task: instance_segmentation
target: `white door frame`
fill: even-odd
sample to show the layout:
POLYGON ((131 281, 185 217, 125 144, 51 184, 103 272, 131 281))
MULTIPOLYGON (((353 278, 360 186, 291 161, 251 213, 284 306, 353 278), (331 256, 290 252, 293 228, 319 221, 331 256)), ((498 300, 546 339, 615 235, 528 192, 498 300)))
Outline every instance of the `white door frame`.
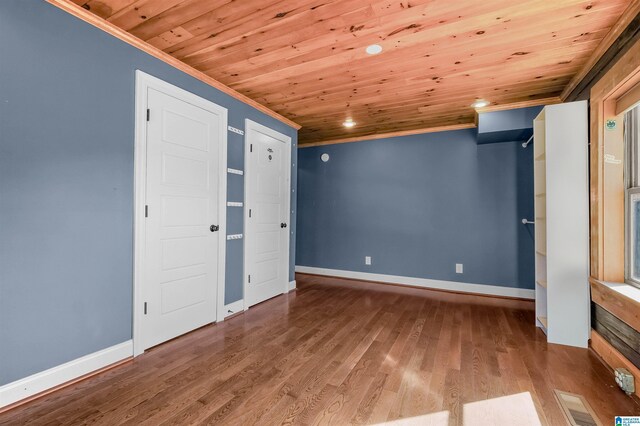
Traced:
POLYGON ((226 252, 226 217, 227 181, 227 109, 178 87, 136 69, 134 173, 134 246, 133 291, 133 347, 134 357, 143 353, 141 334, 144 302, 143 298, 145 249, 146 243, 145 216, 147 153, 147 121, 148 91, 151 88, 222 117, 222 122, 220 127, 219 162, 219 218, 220 234, 218 252, 218 281, 216 311, 215 317, 218 322, 224 319, 225 262, 226 252))
POLYGON ((252 236, 250 236, 248 230, 249 211, 253 201, 250 197, 247 188, 250 177, 253 172, 250 167, 251 162, 249 161, 250 145, 249 135, 251 130, 256 130, 282 142, 286 144, 286 163, 287 167, 285 172, 287 193, 285 195, 285 204, 287 215, 287 222, 289 226, 287 229, 287 238, 285 238, 285 257, 287 266, 286 268, 287 274, 282 293, 287 293, 289 290, 290 235, 291 231, 291 209, 290 205, 291 191, 291 137, 285 135, 261 124, 245 118, 245 132, 244 145, 245 156, 244 160, 245 168, 244 172, 245 178, 245 185, 244 196, 245 200, 244 217, 243 280, 243 296, 244 310, 249 309, 248 302, 247 291, 248 285, 247 262, 249 252, 248 248, 252 241, 252 236))

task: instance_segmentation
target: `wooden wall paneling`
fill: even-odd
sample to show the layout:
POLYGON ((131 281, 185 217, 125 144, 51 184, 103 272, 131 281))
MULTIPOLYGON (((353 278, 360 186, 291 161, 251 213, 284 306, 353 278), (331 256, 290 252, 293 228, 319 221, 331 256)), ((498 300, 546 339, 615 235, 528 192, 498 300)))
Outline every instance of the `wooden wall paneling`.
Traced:
POLYGON ((638 41, 629 50, 593 87, 591 93, 591 134, 590 138, 591 186, 591 275, 598 280, 620 282, 624 281, 624 199, 622 119, 615 114, 617 99, 640 81, 640 41, 638 41), (605 122, 609 119, 616 119, 618 123, 616 131, 605 131, 605 122))
POLYGON ((606 340, 636 366, 640 368, 640 333, 597 304, 592 302, 592 326, 601 336, 606 337, 606 340))
MULTIPOLYGON (((613 369, 621 367, 630 371, 632 375, 637 378, 640 377, 640 370, 634 365, 623 355, 606 341, 598 332, 592 330, 591 337, 590 346, 602 359, 608 366, 613 369)), ((636 386, 635 396, 640 397, 640 386, 636 386)))
POLYGON ((563 100, 568 100, 574 91, 583 80, 589 80, 587 76, 597 63, 615 42, 618 38, 637 18, 640 13, 640 0, 630 0, 628 6, 621 15, 619 20, 613 25, 607 35, 601 41, 597 47, 578 73, 574 76, 563 92, 561 96, 563 100))
POLYGON ((597 280, 591 279, 590 281, 592 301, 596 303, 611 313, 634 329, 640 331, 640 304, 632 299, 627 297, 623 297, 618 293, 608 287, 597 280))
MULTIPOLYGON (((610 286, 630 286, 624 283, 624 185, 623 170, 624 162, 623 139, 623 120, 616 110, 617 101, 640 82, 640 40, 638 40, 618 59, 591 89, 591 115, 590 156, 591 174, 590 179, 591 217, 591 293, 592 301, 635 330, 640 332, 640 303, 610 286), (617 120, 616 130, 605 130, 605 122, 610 119, 617 120), (608 285, 602 281, 613 281, 617 283, 608 285)), ((628 367, 631 363, 626 356, 638 363, 638 359, 621 344, 619 336, 607 329, 595 324, 600 333, 592 332, 592 347, 612 367, 624 365, 628 367)), ((640 374, 639 370, 628 368, 639 378, 640 374)))

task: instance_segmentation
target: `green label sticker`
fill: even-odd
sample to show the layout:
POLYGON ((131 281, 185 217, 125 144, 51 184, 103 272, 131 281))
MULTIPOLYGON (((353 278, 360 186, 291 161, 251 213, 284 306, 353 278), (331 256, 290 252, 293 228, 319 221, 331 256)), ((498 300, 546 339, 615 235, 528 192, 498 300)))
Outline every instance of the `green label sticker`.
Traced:
POLYGON ((606 129, 610 131, 615 130, 616 126, 617 125, 616 120, 610 119, 608 120, 607 120, 605 125, 606 129))

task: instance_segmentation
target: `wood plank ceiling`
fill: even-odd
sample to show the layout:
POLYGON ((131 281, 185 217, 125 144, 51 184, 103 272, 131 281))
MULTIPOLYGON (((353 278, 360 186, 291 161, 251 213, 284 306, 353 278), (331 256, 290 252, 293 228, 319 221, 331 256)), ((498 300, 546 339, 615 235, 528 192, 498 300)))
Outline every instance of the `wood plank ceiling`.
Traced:
POLYGON ((473 123, 476 115, 470 105, 477 98, 487 99, 494 105, 526 104, 558 96, 586 61, 629 4, 629 0, 373 0, 72 0, 100 17, 302 125, 300 144, 365 135, 473 123), (379 55, 366 55, 365 48, 375 42, 384 48, 379 55), (341 124, 348 117, 358 124, 349 130, 341 124))

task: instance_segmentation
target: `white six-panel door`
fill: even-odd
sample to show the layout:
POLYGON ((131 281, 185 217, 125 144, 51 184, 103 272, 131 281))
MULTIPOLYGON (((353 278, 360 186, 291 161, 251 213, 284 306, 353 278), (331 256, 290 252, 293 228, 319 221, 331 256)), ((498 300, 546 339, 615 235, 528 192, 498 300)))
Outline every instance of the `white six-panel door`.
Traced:
POLYGON ((247 307, 288 291, 290 217, 289 212, 291 153, 291 138, 250 120, 246 120, 245 171, 245 300, 247 307))
POLYGON ((225 285, 219 273, 223 264, 224 226, 220 203, 220 180, 226 171, 220 168, 220 156, 227 151, 221 148, 226 130, 226 109, 220 107, 204 109, 178 97, 149 87, 147 91, 148 119, 146 129, 146 187, 144 229, 143 280, 139 294, 143 312, 139 316, 139 349, 143 350, 205 325, 216 321, 219 287, 225 285))

